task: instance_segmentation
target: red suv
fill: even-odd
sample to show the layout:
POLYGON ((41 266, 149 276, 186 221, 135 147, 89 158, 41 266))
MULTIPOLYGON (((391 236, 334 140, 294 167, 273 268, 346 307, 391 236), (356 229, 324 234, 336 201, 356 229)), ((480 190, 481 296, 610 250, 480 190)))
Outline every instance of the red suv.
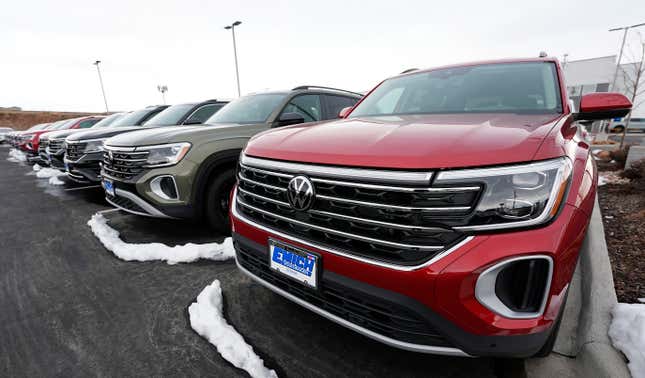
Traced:
POLYGON ((452 355, 523 357, 547 354, 552 348, 569 287, 594 204, 598 174, 587 143, 580 136, 576 121, 614 118, 628 113, 632 104, 621 94, 596 93, 583 96, 579 113, 569 103, 561 69, 556 59, 542 58, 471 63, 410 72, 383 81, 353 108, 341 111, 342 120, 274 129, 252 138, 241 156, 231 215, 238 268, 273 291, 333 321, 383 343, 411 351, 452 355))

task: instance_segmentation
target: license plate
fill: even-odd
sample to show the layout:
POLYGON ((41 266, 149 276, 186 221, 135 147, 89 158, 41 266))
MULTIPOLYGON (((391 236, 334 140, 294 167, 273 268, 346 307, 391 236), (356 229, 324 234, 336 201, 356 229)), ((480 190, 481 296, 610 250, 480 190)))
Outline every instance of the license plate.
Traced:
POLYGON ((301 249, 271 240, 269 241, 270 268, 307 286, 314 289, 318 287, 318 274, 320 262, 320 257, 313 253, 305 251, 301 249))
POLYGON ((102 181, 102 185, 107 194, 113 197, 115 196, 114 186, 112 181, 110 180, 105 179, 102 181))

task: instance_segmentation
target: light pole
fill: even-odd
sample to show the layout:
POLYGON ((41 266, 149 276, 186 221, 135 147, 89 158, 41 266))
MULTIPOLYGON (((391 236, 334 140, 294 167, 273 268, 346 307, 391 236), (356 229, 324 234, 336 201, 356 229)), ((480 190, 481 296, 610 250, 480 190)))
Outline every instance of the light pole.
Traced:
POLYGON ((240 25, 242 21, 236 21, 230 25, 226 26, 225 27, 226 31, 230 29, 232 33, 233 45, 234 53, 235 65, 236 73, 237 85, 238 97, 241 96, 240 84, 239 75, 238 62, 236 48, 235 31, 235 27, 240 25))
POLYGON ((159 92, 161 92, 164 106, 166 103, 166 99, 165 94, 168 90, 168 87, 165 85, 158 85, 157 88, 159 92))
POLYGON ((99 65, 101 62, 100 60, 96 60, 93 64, 96 66, 99 79, 102 93, 104 101, 106 113, 109 113, 107 101, 104 89, 102 78, 99 65))
POLYGON ((633 28, 639 27, 645 25, 645 23, 640 23, 642 24, 637 24, 629 26, 620 27, 611 29, 609 29, 610 32, 624 30, 624 32, 620 50, 616 67, 611 87, 611 91, 615 91, 615 87, 617 79, 619 69, 622 58, 624 48, 628 31, 633 28))

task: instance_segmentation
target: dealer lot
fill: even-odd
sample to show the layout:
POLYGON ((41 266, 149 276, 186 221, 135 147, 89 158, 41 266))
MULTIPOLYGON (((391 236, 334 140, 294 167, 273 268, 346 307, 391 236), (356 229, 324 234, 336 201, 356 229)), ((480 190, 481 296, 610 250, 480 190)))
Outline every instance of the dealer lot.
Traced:
POLYGON ((399 377, 428 376, 522 376, 521 362, 479 358, 461 358, 425 355, 396 350, 368 339, 320 317, 274 294, 241 274, 232 261, 220 262, 201 261, 189 264, 168 265, 162 262, 128 262, 120 260, 102 246, 86 224, 93 214, 102 210, 112 227, 121 233, 121 238, 130 243, 162 242, 170 245, 223 241, 222 237, 194 224, 144 218, 110 210, 100 189, 71 184, 55 187, 35 177, 29 166, 6 161, 8 148, 1 146, 0 173, 3 213, 0 223, 0 309, 0 321, 4 325, 0 330, 0 376, 247 376, 220 357, 215 348, 189 328, 187 309, 202 289, 217 278, 222 284, 225 301, 224 316, 264 360, 266 366, 282 377, 319 376, 395 376, 399 377))

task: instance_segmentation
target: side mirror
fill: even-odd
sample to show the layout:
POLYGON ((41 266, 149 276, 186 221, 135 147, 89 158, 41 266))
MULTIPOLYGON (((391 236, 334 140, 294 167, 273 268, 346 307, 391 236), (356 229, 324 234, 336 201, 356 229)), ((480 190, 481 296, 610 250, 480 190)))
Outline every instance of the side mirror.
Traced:
POLYGON ((277 122, 279 126, 284 126, 297 124, 302 123, 306 122, 305 121, 304 117, 300 114, 295 112, 288 112, 281 114, 277 122))
POLYGON ((339 113, 338 117, 342 119, 346 118, 349 114, 353 107, 344 107, 339 113))
POLYGON ((633 106, 629 99, 620 93, 591 93, 586 95, 582 96, 580 103, 580 111, 574 114, 574 120, 584 120, 589 121, 610 119, 627 116, 633 106))
POLYGON ((188 119, 182 124, 187 125, 193 125, 202 124, 203 122, 201 120, 197 119, 188 119))

